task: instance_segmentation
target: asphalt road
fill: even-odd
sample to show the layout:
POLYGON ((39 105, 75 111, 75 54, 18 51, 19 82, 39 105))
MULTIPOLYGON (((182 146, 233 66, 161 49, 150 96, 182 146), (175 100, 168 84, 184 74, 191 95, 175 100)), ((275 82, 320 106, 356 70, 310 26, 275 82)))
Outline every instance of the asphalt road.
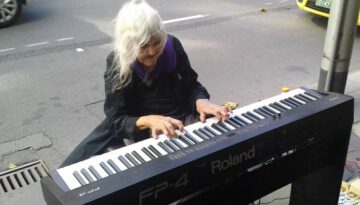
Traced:
MULTIPOLYGON (((23 15, 16 25, 0 31, 0 144, 9 143, 13 148, 11 152, 3 153, 0 158, 0 170, 6 170, 9 163, 21 164, 38 159, 44 160, 49 169, 55 169, 77 144, 95 128, 103 118, 102 108, 104 96, 103 87, 103 74, 105 67, 105 58, 112 49, 111 43, 113 26, 111 23, 123 1, 97 0, 78 1, 66 0, 61 1, 49 0, 40 0, 25 7, 23 15), (15 146, 20 139, 41 135, 41 147, 33 149, 34 145, 15 146)), ((279 94, 281 87, 297 88, 301 86, 315 87, 318 78, 327 23, 326 19, 312 15, 298 9, 294 0, 289 1, 281 0, 224 1, 208 0, 191 1, 187 0, 154 0, 148 2, 158 9, 169 31, 181 40, 190 58, 192 65, 199 75, 199 79, 210 91, 212 101, 221 104, 227 101, 233 101, 242 106, 279 94), (261 8, 266 8, 262 13, 261 8)), ((360 68, 359 35, 356 36, 350 69, 350 73, 355 72, 360 68)))

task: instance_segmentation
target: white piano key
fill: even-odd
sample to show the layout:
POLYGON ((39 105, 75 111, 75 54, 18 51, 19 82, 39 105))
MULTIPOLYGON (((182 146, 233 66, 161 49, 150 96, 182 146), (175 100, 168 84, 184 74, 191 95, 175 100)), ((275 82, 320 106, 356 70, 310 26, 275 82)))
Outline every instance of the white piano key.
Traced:
POLYGON ((152 144, 152 146, 154 146, 163 156, 169 154, 164 150, 156 143, 157 144, 152 144))
POLYGON ((304 92, 305 93, 301 93, 304 95, 309 98, 313 100, 313 101, 317 99, 313 97, 304 92))

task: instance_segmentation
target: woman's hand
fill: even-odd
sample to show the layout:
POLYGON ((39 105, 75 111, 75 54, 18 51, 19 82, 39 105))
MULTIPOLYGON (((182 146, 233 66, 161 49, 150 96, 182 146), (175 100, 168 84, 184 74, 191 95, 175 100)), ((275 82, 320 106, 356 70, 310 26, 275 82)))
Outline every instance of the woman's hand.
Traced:
POLYGON ((229 118, 231 110, 227 107, 211 103, 208 99, 198 99, 196 102, 196 109, 199 114, 200 114, 200 118, 201 122, 205 122, 207 114, 208 115, 214 115, 219 121, 223 121, 229 118))
POLYGON ((136 125, 139 129, 143 129, 150 128, 151 130, 151 135, 156 139, 158 135, 162 133, 166 135, 168 137, 176 137, 177 135, 175 131, 177 129, 179 129, 182 133, 184 129, 184 127, 183 123, 179 120, 169 117, 167 117, 159 115, 146 115, 148 116, 143 116, 138 119, 136 123, 136 125))

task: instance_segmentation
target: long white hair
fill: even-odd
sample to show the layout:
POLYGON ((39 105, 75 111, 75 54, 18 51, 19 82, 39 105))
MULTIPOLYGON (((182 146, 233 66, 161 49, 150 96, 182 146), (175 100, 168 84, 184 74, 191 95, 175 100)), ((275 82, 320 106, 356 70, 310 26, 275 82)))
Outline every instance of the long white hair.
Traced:
POLYGON ((114 58, 113 65, 117 72, 115 82, 113 86, 113 90, 121 89, 131 82, 132 66, 138 56, 140 47, 146 44, 152 36, 160 39, 162 48, 165 46, 167 35, 165 29, 158 11, 153 8, 144 0, 133 0, 133 1, 125 3, 119 11, 115 23, 114 46, 114 58))

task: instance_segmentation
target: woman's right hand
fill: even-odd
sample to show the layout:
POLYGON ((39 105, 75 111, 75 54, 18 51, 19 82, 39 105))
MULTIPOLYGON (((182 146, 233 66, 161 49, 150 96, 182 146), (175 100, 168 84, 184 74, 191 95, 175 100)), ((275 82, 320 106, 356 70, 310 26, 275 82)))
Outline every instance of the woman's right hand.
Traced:
POLYGON ((176 137, 177 135, 175 131, 177 129, 183 132, 184 128, 184 127, 183 123, 179 120, 169 117, 167 117, 159 115, 146 115, 148 116, 143 116, 139 118, 136 122, 136 126, 140 129, 144 129, 148 128, 151 129, 151 135, 156 139, 158 135, 162 133, 166 135, 168 137, 176 137))

